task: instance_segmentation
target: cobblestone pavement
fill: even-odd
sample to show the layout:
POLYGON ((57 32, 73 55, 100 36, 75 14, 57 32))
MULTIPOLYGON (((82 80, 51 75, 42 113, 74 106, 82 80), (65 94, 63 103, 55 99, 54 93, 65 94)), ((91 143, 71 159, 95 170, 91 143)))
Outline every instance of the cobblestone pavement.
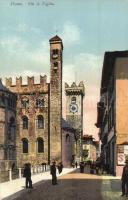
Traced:
POLYGON ((19 197, 15 198, 8 198, 9 200, 13 199, 20 200, 115 200, 128 199, 128 198, 123 198, 119 195, 121 195, 121 189, 120 185, 121 183, 119 179, 115 177, 110 176, 92 175, 94 174, 85 173, 83 174, 79 173, 79 170, 74 171, 76 172, 71 172, 71 173, 60 176, 58 180, 58 185, 54 185, 54 187, 51 183, 51 180, 43 181, 34 185, 34 189, 29 189, 25 190, 21 193, 19 197))

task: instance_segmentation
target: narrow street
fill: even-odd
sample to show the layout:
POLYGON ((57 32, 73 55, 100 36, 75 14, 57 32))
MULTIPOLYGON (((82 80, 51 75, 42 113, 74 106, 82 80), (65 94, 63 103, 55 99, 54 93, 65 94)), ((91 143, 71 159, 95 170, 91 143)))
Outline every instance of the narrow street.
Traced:
POLYGON ((58 185, 53 186, 51 183, 51 180, 39 182, 36 184, 34 184, 34 189, 23 190, 23 192, 18 195, 20 197, 13 198, 15 197, 10 197, 5 199, 12 200, 10 199, 25 200, 55 200, 116 200, 125 199, 120 196, 121 195, 121 191, 120 184, 121 184, 120 180, 115 177, 111 176, 108 176, 104 175, 104 176, 86 173, 83 174, 79 173, 79 169, 77 169, 77 170, 68 174, 63 175, 58 178, 58 185))

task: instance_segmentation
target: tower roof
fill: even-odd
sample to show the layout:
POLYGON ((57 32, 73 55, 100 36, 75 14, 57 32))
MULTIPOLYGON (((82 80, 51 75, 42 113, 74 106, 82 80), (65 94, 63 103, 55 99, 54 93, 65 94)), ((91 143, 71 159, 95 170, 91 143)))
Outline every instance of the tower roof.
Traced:
POLYGON ((62 39, 57 35, 53 37, 49 40, 50 42, 55 41, 61 41, 62 43, 62 39))

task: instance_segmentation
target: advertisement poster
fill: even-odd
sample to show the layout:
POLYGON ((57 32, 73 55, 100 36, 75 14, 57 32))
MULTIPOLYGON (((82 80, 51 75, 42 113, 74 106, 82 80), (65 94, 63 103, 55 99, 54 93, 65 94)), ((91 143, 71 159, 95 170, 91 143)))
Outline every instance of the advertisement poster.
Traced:
MULTIPOLYGON (((114 109, 107 107, 112 91, 112 89, 111 70, 117 57, 128 57, 128 0, 15 0, 0 0, 0 199, 19 199, 77 200, 85 200, 86 194, 89 200, 98 199, 116 199, 120 191, 116 190, 117 193, 109 193, 105 193, 105 179, 99 177, 104 174, 121 176, 123 167, 125 163, 124 153, 118 151, 118 155, 115 154, 116 144, 115 134, 120 130, 120 135, 126 133, 125 142, 122 135, 119 138, 118 144, 127 143, 127 117, 123 109, 127 109, 127 100, 128 94, 124 95, 122 103, 121 101, 120 94, 124 94, 127 90, 127 59, 124 61, 120 61, 123 67, 119 73, 125 74, 125 81, 117 87, 122 93, 114 93, 119 94, 117 103, 124 105, 116 112, 115 102, 111 102, 114 109), (56 166, 57 179, 50 171, 52 164, 56 166), (31 175, 27 180, 24 170, 27 166, 31 171, 31 175), (96 172, 96 162, 97 158, 101 163, 100 168, 96 172), (83 152, 83 146, 88 146, 89 152, 85 155, 83 152), (104 160, 99 160, 102 154, 104 155, 104 160), (114 119, 114 112, 119 115, 114 119), (63 168, 59 172, 58 165, 63 168), (119 171, 116 164, 120 165, 119 171), (109 80, 111 80, 110 86, 108 86, 109 80), (122 86, 125 90, 120 90, 122 86), (92 191, 88 190, 92 186, 92 191), (126 125, 122 125, 123 121, 126 125), (106 126, 103 125, 107 122, 106 126)), ((127 146, 124 151, 127 155, 127 146)), ((111 184, 111 176, 108 182, 111 184)))

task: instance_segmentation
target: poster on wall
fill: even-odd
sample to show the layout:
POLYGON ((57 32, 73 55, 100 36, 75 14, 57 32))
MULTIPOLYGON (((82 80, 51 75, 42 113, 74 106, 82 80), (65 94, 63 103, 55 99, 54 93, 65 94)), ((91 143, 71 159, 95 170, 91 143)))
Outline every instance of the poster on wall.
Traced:
POLYGON ((128 145, 118 145, 117 148, 117 164, 120 165, 125 165, 125 161, 127 156, 128 156, 128 145))

